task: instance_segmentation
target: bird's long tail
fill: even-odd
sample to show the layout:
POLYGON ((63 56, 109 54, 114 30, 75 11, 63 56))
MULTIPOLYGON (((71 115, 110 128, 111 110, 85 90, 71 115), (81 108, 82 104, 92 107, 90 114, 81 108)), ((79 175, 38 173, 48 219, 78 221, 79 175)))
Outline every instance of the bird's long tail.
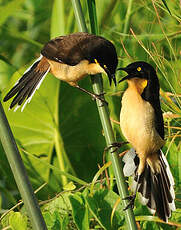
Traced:
POLYGON ((41 55, 24 73, 22 77, 18 80, 14 86, 7 94, 4 98, 3 101, 5 102, 9 100, 10 98, 14 97, 13 101, 11 103, 9 108, 12 109, 16 104, 17 106, 15 110, 20 107, 23 103, 25 101, 24 105, 23 105, 21 110, 22 112, 27 103, 29 103, 36 90, 40 87, 41 84, 48 72, 49 72, 50 68, 49 64, 43 56, 41 55))
MULTIPOLYGON (((155 211, 159 218, 167 222, 169 217, 171 216, 171 211, 175 211, 175 205, 174 201, 175 197, 174 188, 174 180, 172 175, 167 161, 164 155, 160 149, 159 162, 160 160, 160 171, 156 173, 153 172, 148 164, 146 164, 144 171, 141 175, 139 180, 138 191, 140 195, 142 205, 147 205, 147 206, 153 215, 155 211)), ((131 187, 133 191, 137 182, 136 179, 136 171, 138 167, 139 163, 139 159, 132 148, 124 157, 123 156, 123 160, 125 163, 123 170, 125 176, 134 176, 133 183, 131 187)))

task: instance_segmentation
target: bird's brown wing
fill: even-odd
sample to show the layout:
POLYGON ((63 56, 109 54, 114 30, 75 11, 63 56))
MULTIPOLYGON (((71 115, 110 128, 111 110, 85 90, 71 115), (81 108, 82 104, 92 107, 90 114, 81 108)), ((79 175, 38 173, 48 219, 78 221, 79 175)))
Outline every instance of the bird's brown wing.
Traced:
POLYGON ((95 36, 95 35, 90 34, 81 32, 77 33, 76 33, 65 36, 61 36, 51 40, 47 43, 46 43, 41 52, 42 55, 47 58, 54 61, 67 64, 70 65, 74 65, 78 64, 81 60, 87 59, 88 61, 89 57, 89 53, 84 51, 88 51, 88 47, 92 40, 94 40, 95 36))

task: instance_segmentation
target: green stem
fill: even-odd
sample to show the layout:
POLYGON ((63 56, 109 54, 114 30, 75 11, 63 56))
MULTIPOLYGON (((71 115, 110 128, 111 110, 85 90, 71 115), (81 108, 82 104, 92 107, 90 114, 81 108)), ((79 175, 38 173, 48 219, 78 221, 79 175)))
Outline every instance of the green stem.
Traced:
POLYGON ((89 17, 90 21, 91 31, 93 34, 98 34, 98 27, 97 22, 96 9, 96 5, 94 0, 92 1, 87 1, 88 8, 89 10, 88 9, 89 17))
MULTIPOLYGON (((122 165, 119 161, 117 152, 111 152, 115 149, 111 147, 110 151, 111 159, 114 172, 120 196, 123 198, 127 196, 128 196, 128 192, 127 187, 125 183, 124 178, 122 165)), ((101 102, 97 100, 97 104, 100 117, 107 145, 108 146, 115 142, 115 140, 109 116, 109 113, 107 105, 101 106, 101 102)), ((75 15, 76 18, 78 23, 79 29, 82 31, 87 31, 87 30, 83 13, 79 14, 79 12, 82 12, 81 3, 80 5, 80 0, 72 0, 72 3, 74 7, 75 15)), ((87 0, 89 6, 89 10, 90 22, 94 24, 91 26, 92 30, 91 32, 96 32, 98 28, 95 28, 96 24, 96 15, 95 0, 87 0)), ((125 218, 127 223, 128 229, 132 230, 137 229, 135 220, 133 212, 131 208, 130 208, 125 211, 125 218)), ((103 91, 102 79, 101 75, 97 75, 94 77, 92 77, 92 81, 94 93, 99 94, 103 91)), ((124 200, 123 201, 123 207, 126 207, 128 201, 124 200)))
POLYGON ((23 200, 28 214, 32 223, 33 229, 36 230, 47 230, 47 228, 43 218, 37 201, 35 196, 31 185, 26 172, 25 166, 24 166, 13 135, 8 122, 1 103, 0 104, 0 138, 5 152, 11 168, 16 182, 21 195, 23 200))
POLYGON ((78 27, 81 32, 88 32, 88 31, 84 17, 81 5, 80 0, 72 0, 72 4, 74 9, 74 13, 77 21, 78 27))
POLYGON ((51 23, 50 31, 51 37, 52 38, 65 34, 65 25, 64 8, 64 0, 54 0, 52 12, 51 23))
MULTIPOLYGON (((59 126, 59 102, 58 98, 59 98, 60 85, 60 81, 56 84, 58 84, 57 89, 57 97, 55 113, 55 144, 56 154, 58 159, 59 167, 61 171, 65 171, 65 163, 63 155, 67 154, 65 152, 63 141, 60 133, 59 126)), ((61 177, 62 185, 65 186, 68 182, 66 177, 61 175, 61 177)))
MULTIPOLYGON (((59 128, 59 98, 61 82, 59 80, 56 90, 56 104, 54 120, 55 122, 55 147, 56 153, 58 160, 59 167, 61 171, 65 171, 67 167, 75 176, 75 173, 72 167, 65 150, 64 145, 63 139, 59 128)), ((51 28, 51 38, 65 34, 65 24, 64 5, 64 0, 54 0, 53 9, 52 8, 51 28)), ((67 184, 68 182, 67 177, 61 175, 61 179, 62 183, 63 186, 67 184)))
POLYGON ((123 32, 123 34, 127 34, 128 33, 130 21, 131 11, 133 0, 129 0, 128 4, 127 13, 126 11, 125 22, 123 32))

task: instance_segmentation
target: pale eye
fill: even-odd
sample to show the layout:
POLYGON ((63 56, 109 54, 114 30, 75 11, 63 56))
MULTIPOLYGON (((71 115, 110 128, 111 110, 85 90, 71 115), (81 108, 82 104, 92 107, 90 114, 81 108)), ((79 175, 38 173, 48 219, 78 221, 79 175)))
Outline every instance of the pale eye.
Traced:
POLYGON ((138 71, 140 72, 142 70, 141 67, 138 67, 137 70, 138 71))

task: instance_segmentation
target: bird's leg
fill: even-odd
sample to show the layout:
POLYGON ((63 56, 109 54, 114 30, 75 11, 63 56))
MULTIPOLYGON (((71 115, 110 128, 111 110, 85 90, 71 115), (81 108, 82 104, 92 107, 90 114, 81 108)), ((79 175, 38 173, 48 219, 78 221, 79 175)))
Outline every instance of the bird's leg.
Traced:
POLYGON ((106 93, 102 93, 98 95, 99 94, 95 94, 91 92, 86 90, 86 89, 79 87, 81 86, 75 85, 76 88, 86 93, 92 97, 93 99, 97 99, 101 101, 101 102, 106 104, 107 105, 109 104, 105 101, 106 100, 101 97, 106 93))
POLYGON ((111 150, 111 153, 115 152, 121 147, 124 145, 130 143, 128 142, 115 142, 113 143, 104 149, 106 151, 107 151, 112 148, 114 147, 115 148, 112 152, 111 150))
POLYGON ((129 202, 127 206, 122 210, 124 211, 128 209, 128 208, 132 208, 133 210, 134 206, 134 202, 136 197, 137 190, 138 192, 138 188, 140 176, 138 173, 137 177, 137 181, 135 190, 133 194, 133 195, 128 196, 122 199, 124 200, 128 200, 129 202))

